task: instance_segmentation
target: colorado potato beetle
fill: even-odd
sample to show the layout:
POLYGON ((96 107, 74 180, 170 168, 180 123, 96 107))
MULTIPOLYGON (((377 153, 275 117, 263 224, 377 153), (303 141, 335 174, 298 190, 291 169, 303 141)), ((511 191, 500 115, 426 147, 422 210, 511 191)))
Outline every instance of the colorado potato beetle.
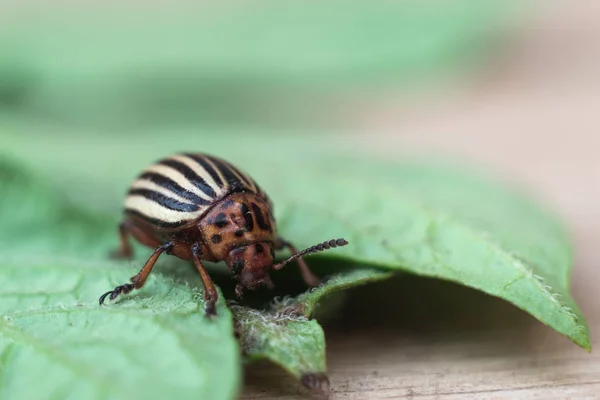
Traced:
POLYGON ((129 240, 130 236, 154 251, 139 272, 130 279, 130 283, 123 284, 102 295, 99 300, 101 306, 107 297, 112 300, 135 289, 142 288, 160 255, 164 253, 186 260, 193 260, 205 288, 206 314, 213 315, 217 312, 215 306, 218 296, 211 278, 202 263, 203 260, 214 262, 224 261, 237 281, 235 292, 240 298, 245 290, 253 290, 262 285, 272 288, 273 284, 268 274, 270 270, 278 270, 291 261, 297 260, 302 277, 308 286, 316 286, 321 282, 310 270, 302 258, 304 255, 348 244, 345 239, 332 239, 300 251, 290 242, 278 235, 271 200, 253 179, 234 165, 220 158, 202 153, 178 153, 155 162, 145 169, 132 183, 125 199, 123 222, 119 225, 120 248, 114 255, 119 258, 132 258, 133 250, 129 240), (279 263, 275 263, 275 250, 289 249, 293 255, 279 263))

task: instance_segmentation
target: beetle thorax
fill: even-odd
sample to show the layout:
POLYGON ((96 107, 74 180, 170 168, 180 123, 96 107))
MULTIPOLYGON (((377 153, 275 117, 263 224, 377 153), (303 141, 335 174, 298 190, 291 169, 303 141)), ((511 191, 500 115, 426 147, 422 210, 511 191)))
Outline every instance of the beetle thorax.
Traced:
POLYGON ((211 209, 200 221, 198 225, 207 248, 216 262, 225 259, 231 250, 254 243, 263 242, 267 244, 275 242, 275 223, 269 202, 261 196, 249 193, 237 193, 229 196, 214 205, 211 209))

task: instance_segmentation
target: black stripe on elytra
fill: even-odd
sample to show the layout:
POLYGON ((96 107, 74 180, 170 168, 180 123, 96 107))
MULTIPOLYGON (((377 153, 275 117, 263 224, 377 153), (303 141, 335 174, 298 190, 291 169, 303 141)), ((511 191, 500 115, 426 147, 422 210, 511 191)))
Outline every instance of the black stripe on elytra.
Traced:
POLYGON ((138 195, 143 197, 156 203, 165 208, 176 211, 183 212, 193 212, 198 211, 198 205, 194 204, 187 203, 183 203, 179 201, 156 191, 148 189, 131 189, 128 194, 131 195, 138 195))
POLYGON ((246 182, 245 182, 236 176, 233 171, 230 167, 228 163, 215 158, 211 158, 211 162, 212 160, 216 167, 217 166, 227 182, 230 187, 230 191, 239 191, 243 189, 249 188, 246 182))
POLYGON ((254 223, 252 214, 249 209, 247 205, 243 202, 241 205, 241 212, 245 220, 245 225, 244 227, 247 232, 251 232, 254 228, 254 223))
POLYGON ((167 222, 154 218, 152 218, 142 213, 135 209, 125 208, 125 212, 139 217, 158 227, 163 228, 177 228, 189 222, 189 220, 184 220, 176 222, 167 222))
POLYGON ((160 162, 160 164, 170 167, 181 173, 184 177, 205 194, 209 197, 214 198, 216 197, 216 193, 214 191, 211 186, 209 186, 205 180, 194 171, 187 165, 179 161, 170 159, 167 159, 160 162))
POLYGON ((267 223, 261 210, 259 206, 258 206, 254 203, 252 203, 251 206, 255 216, 258 224, 261 229, 264 230, 270 231, 270 227, 268 223, 267 223))
POLYGON ((170 191, 179 196, 191 201, 195 204, 200 205, 210 205, 213 201, 204 199, 189 191, 185 189, 171 179, 165 176, 158 173, 152 172, 146 172, 139 177, 140 180, 146 179, 170 191))
POLYGON ((248 187, 249 188, 255 185, 251 178, 247 176, 247 174, 242 173, 242 171, 238 169, 238 168, 231 164, 229 164, 229 167, 235 172, 243 179, 245 183, 248 187))
POLYGON ((224 185, 224 183, 219 175, 212 165, 207 161, 205 157, 201 155, 191 154, 183 154, 183 155, 192 159, 199 164, 203 168, 204 168, 215 182, 221 189, 224 185))

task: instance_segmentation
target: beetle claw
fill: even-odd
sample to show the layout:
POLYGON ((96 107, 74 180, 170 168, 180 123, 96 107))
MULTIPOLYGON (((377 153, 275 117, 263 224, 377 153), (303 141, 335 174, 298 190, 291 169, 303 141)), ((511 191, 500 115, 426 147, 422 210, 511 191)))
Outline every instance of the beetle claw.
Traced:
POLYGON ((118 286, 116 288, 103 294, 99 299, 99 304, 102 305, 107 297, 109 297, 109 300, 112 301, 116 299, 120 294, 126 294, 130 292, 134 289, 134 285, 132 284, 126 284, 118 286))
POLYGON ((103 294, 99 299, 99 304, 102 305, 103 305, 103 304, 105 300, 108 295, 113 293, 112 289, 111 291, 109 291, 103 294))

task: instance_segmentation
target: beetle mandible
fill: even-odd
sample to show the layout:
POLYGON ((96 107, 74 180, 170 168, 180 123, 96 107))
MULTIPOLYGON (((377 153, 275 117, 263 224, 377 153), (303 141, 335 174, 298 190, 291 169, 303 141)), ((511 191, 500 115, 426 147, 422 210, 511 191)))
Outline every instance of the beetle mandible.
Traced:
POLYGON ((123 284, 102 295, 98 301, 102 305, 108 296, 111 301, 122 295, 143 287, 157 260, 162 253, 173 255, 181 259, 193 261, 201 277, 205 289, 206 315, 215 315, 218 295, 213 283, 201 261, 224 261, 237 281, 235 292, 238 297, 242 297, 244 290, 253 290, 262 285, 272 288, 273 284, 268 274, 270 270, 278 270, 291 261, 297 260, 303 278, 308 286, 317 286, 320 282, 302 259, 304 255, 348 244, 345 239, 332 239, 300 251, 290 242, 278 235, 270 198, 249 175, 221 158, 202 153, 178 153, 155 162, 145 169, 132 183, 125 199, 123 220, 119 227, 121 247, 114 255, 119 258, 132 258, 133 250, 129 240, 130 235, 143 245, 155 249, 140 271, 130 279, 130 283, 123 284), (285 261, 275 264, 275 250, 289 249, 293 254, 285 261))

